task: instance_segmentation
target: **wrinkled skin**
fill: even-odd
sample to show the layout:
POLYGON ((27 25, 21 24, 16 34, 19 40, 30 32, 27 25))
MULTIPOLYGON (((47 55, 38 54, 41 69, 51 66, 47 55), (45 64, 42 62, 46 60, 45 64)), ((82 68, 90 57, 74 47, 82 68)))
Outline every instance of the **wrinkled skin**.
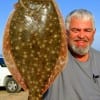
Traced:
POLYGON ((43 93, 47 90, 61 70, 63 69, 63 67, 67 60, 66 57, 67 57, 66 38, 65 29, 62 17, 57 6, 56 6, 54 1, 50 0, 20 0, 17 4, 14 11, 10 16, 7 23, 5 30, 5 32, 3 42, 3 52, 5 60, 6 63, 13 76, 16 80, 22 87, 24 90, 28 90, 29 92, 29 96, 28 100, 41 100, 42 98, 43 93))

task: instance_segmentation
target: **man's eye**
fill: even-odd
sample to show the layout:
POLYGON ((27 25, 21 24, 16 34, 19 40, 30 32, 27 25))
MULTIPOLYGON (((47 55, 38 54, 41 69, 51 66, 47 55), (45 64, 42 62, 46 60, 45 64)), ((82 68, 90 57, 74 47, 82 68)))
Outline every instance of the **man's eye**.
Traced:
POLYGON ((88 32, 92 32, 92 29, 86 29, 83 31, 88 32))
POLYGON ((73 32, 76 33, 80 31, 81 30, 75 28, 70 30, 73 32))

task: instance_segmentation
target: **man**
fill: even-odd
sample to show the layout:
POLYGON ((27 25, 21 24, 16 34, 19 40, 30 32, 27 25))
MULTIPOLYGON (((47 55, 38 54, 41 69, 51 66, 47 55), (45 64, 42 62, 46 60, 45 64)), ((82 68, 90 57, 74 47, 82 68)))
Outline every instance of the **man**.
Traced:
POLYGON ((54 82, 47 91, 44 96, 44 100, 100 100, 100 61, 100 52, 92 48, 91 47, 92 42, 93 42, 96 29, 95 28, 95 24, 94 19, 92 13, 84 9, 79 9, 72 11, 67 17, 65 22, 66 28, 66 32, 68 36, 68 46, 69 50, 68 57, 68 62, 67 64, 62 71, 57 77, 54 82))

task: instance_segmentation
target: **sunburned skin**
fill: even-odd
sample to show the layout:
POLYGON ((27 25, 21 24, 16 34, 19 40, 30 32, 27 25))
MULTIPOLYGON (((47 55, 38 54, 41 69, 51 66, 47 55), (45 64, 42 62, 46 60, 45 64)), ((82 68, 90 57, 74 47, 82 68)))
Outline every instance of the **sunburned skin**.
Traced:
POLYGON ((66 33, 63 20, 59 10, 57 6, 53 0, 19 0, 15 9, 9 18, 6 26, 3 41, 3 51, 4 59, 7 65, 13 76, 16 80, 22 87, 25 91, 28 90, 29 92, 29 96, 28 100, 41 100, 43 95, 52 83, 56 77, 63 68, 63 67, 67 60, 66 61, 67 55, 67 50, 66 45, 67 47, 66 38, 66 33))

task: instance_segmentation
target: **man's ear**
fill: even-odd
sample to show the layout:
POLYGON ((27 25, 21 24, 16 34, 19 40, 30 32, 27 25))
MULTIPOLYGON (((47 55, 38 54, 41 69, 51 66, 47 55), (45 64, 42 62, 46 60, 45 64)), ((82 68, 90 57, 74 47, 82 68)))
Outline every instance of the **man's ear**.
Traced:
POLYGON ((96 27, 94 30, 94 35, 96 32, 96 27))
POLYGON ((69 30, 66 30, 67 37, 69 34, 69 30))

